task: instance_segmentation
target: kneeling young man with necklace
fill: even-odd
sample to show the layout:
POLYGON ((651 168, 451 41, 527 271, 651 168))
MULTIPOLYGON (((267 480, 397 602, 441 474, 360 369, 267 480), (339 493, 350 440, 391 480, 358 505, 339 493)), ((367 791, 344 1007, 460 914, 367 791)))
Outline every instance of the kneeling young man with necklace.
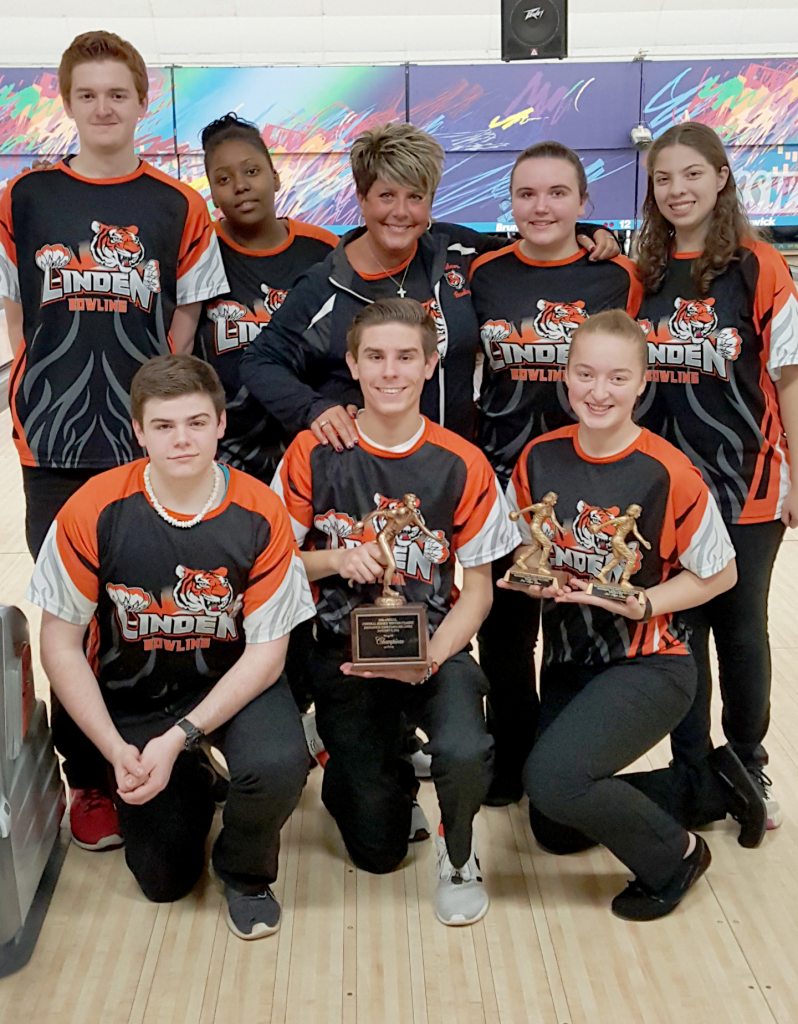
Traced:
POLYGON ((288 507, 309 579, 317 584, 317 639, 311 658, 318 730, 328 753, 322 793, 357 867, 381 874, 395 869, 406 856, 416 782, 411 764, 400 758, 401 713, 425 730, 442 821, 438 844, 437 917, 447 925, 467 925, 479 920, 489 908, 472 836, 472 825, 492 778, 493 742, 486 729, 483 704, 488 682, 469 652, 470 641, 490 609, 492 598, 491 562, 512 550, 520 540, 498 482, 484 455, 473 445, 420 415, 423 385, 435 371, 438 359, 436 327, 421 304, 411 299, 380 299, 358 312, 349 331, 347 362, 362 391, 365 407, 356 422, 359 444, 338 454, 308 430, 300 433, 285 453, 272 485, 288 507), (383 582, 399 584, 407 601, 425 604, 430 634, 427 664, 382 669, 379 678, 351 662, 350 611, 378 597, 383 582), (396 575, 374 534, 392 510, 399 515, 394 515, 396 575), (463 584, 458 597, 454 587, 454 555, 463 566, 463 584))
POLYGON ((170 902, 190 893, 204 869, 204 845, 215 812, 210 779, 199 748, 206 740, 221 750, 228 763, 230 783, 221 832, 213 848, 213 867, 225 890, 230 930, 243 939, 258 938, 278 930, 281 910, 269 887, 277 875, 280 830, 297 803, 306 778, 308 757, 300 716, 282 672, 290 630, 315 611, 286 510, 266 485, 213 459, 225 426, 225 394, 214 369, 192 355, 169 355, 150 359, 134 376, 131 392, 133 428, 148 457, 93 477, 61 508, 43 544, 27 596, 43 609, 40 656, 53 688, 72 718, 106 758, 113 771, 127 863, 148 899, 170 902))

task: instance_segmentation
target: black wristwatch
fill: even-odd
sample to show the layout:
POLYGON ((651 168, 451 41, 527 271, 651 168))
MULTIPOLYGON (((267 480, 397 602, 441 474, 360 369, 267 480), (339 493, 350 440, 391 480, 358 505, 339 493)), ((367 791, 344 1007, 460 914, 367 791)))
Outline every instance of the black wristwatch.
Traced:
POLYGON ((186 733, 185 748, 189 752, 197 749, 205 738, 205 733, 188 720, 185 716, 176 722, 176 725, 186 733))
POLYGON ((645 600, 645 608, 643 617, 640 621, 644 623, 648 623, 652 617, 653 609, 649 598, 646 595, 645 600))

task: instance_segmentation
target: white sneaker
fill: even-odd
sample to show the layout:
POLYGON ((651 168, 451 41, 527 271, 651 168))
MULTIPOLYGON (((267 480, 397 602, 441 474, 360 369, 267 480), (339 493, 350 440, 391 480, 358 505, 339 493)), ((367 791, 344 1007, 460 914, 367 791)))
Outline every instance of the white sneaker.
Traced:
POLYGON ((767 809, 767 830, 774 830, 782 825, 784 818, 783 812, 778 802, 771 794, 772 781, 761 767, 748 767, 748 772, 761 789, 767 809))
POLYGON ((449 856, 444 836, 436 836, 438 852, 437 873, 438 880, 435 901, 435 910, 438 918, 444 925, 455 926, 470 925, 480 920, 486 913, 489 907, 489 897, 484 888, 474 840, 468 861, 461 868, 454 868, 449 856))
POLYGON ((413 801, 410 832, 408 842, 413 843, 420 842, 429 839, 431 834, 428 820, 422 807, 417 801, 413 801))
POLYGON ((317 730, 315 711, 302 714, 302 724, 304 729, 307 746, 310 754, 323 769, 330 758, 317 730))

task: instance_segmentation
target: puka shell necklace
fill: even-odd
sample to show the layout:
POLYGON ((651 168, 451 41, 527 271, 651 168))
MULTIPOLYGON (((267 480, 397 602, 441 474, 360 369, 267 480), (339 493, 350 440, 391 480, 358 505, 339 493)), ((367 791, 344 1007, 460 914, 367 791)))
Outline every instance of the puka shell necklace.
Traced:
POLYGON ((183 529, 191 528, 199 523, 212 508, 217 498, 223 474, 218 465, 215 461, 213 465, 214 473, 214 487, 204 506, 196 516, 189 520, 181 520, 170 515, 157 499, 152 488, 150 476, 150 463, 144 468, 144 481, 147 494, 153 507, 159 516, 172 526, 183 529))

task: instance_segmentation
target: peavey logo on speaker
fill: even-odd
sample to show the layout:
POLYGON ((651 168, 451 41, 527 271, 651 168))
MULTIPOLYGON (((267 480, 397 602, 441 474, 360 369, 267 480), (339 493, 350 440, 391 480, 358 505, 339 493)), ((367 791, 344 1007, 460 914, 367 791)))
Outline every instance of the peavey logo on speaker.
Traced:
POLYGON ((164 649, 171 652, 181 652, 210 647, 210 639, 235 640, 238 636, 236 617, 242 608, 243 598, 235 596, 224 566, 211 571, 191 569, 180 564, 174 568, 177 581, 171 591, 165 591, 158 603, 149 592, 140 588, 108 583, 105 590, 115 606, 117 620, 125 640, 132 642, 144 639, 144 650, 164 649))
POLYGON ((524 16, 524 20, 529 21, 527 20, 533 19, 538 20, 543 17, 544 13, 543 9, 540 7, 537 7, 526 10, 524 16))

